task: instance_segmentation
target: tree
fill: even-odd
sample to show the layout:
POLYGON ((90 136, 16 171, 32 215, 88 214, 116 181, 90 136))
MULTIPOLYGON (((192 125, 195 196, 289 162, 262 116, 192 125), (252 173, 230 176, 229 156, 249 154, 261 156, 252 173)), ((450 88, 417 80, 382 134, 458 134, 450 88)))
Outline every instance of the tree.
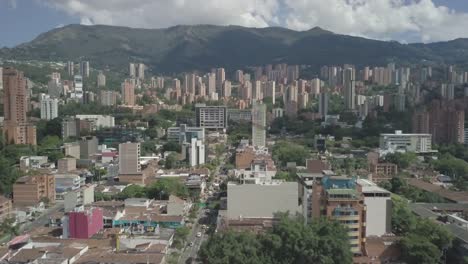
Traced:
POLYGON ((5 218, 0 224, 0 234, 5 234, 10 236, 10 237, 19 235, 19 228, 16 224, 15 226, 15 219, 13 218, 5 218))
POLYGON ((392 230, 395 234, 400 235, 408 234, 412 230, 416 227, 416 218, 409 208, 404 200, 400 199, 392 198, 393 205, 392 216, 392 230))
POLYGON ((170 153, 165 159, 164 165, 166 169, 172 169, 176 167, 177 161, 177 154, 174 153, 170 153))
POLYGON ((158 199, 167 200, 171 194, 183 198, 187 198, 189 194, 188 189, 182 182, 177 179, 166 178, 168 179, 161 179, 154 183, 148 187, 146 192, 148 198, 153 199, 158 199))
POLYGON ((274 160, 284 166, 289 162, 296 162, 297 165, 301 166, 305 165, 305 161, 309 156, 309 151, 303 146, 291 142, 281 141, 274 145, 272 153, 274 160))
POLYGON ((352 263, 352 255, 347 237, 347 230, 338 223, 324 219, 315 220, 307 224, 303 223, 303 218, 299 216, 291 218, 284 214, 278 214, 280 221, 264 234, 255 235, 247 232, 236 232, 228 231, 215 234, 202 244, 199 255, 203 263, 251 263, 268 264, 305 263, 321 263, 325 264, 340 263, 352 263))
POLYGON ((247 232, 237 232, 229 231, 215 234, 202 244, 198 253, 202 263, 213 264, 228 264, 232 263, 255 264, 261 264, 266 263, 263 257, 262 246, 260 242, 255 235, 247 232))
POLYGON ((177 240, 181 244, 185 244, 186 241, 188 236, 189 235, 191 230, 187 227, 186 226, 182 226, 177 228, 176 227, 174 240, 177 240))
POLYGON ((139 185, 129 185, 120 193, 118 194, 118 198, 122 200, 129 198, 142 198, 147 196, 146 188, 139 185))
POLYGON ((402 251, 402 258, 406 263, 419 264, 438 264, 443 253, 433 244, 424 237, 422 236, 412 234, 403 238, 400 243, 402 251))
POLYGON ((409 152, 404 153, 400 153, 396 152, 398 153, 393 153, 385 155, 385 160, 392 163, 397 164, 398 167, 403 169, 408 167, 417 160, 417 156, 415 153, 409 152))

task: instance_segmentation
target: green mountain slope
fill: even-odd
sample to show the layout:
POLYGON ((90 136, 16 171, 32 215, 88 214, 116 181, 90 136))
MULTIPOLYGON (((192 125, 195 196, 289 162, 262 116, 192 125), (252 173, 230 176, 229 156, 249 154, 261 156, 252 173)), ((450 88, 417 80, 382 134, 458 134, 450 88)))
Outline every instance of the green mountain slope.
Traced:
POLYGON ((123 27, 70 25, 41 34, 32 41, 10 49, 5 48, 0 50, 0 58, 24 60, 90 60, 93 65, 125 70, 129 61, 144 62, 155 72, 177 72, 187 70, 206 70, 212 67, 222 66, 231 69, 252 65, 260 65, 271 63, 307 64, 317 67, 321 65, 351 63, 359 65, 383 65, 390 61, 414 63, 424 60, 437 62, 456 63, 465 63, 468 59, 468 40, 462 39, 440 43, 407 45, 394 42, 387 42, 336 34, 319 28, 301 32, 275 27, 258 29, 235 26, 215 26, 209 25, 187 26, 178 26, 165 29, 136 29, 123 27))

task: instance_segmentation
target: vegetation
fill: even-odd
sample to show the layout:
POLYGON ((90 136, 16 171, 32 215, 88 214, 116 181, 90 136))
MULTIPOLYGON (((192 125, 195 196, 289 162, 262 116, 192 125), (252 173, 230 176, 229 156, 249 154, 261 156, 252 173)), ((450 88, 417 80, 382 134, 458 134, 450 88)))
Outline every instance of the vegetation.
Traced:
POLYGON ((7 235, 10 237, 16 236, 19 235, 19 226, 17 225, 15 225, 15 219, 13 218, 5 218, 0 224, 0 235, 7 235))
POLYGON ((282 214, 280 221, 264 234, 255 235, 247 232, 237 232, 229 231, 215 234, 207 241, 202 244, 199 253, 199 257, 203 263, 211 264, 232 263, 260 264, 301 263, 352 263, 352 256, 347 239, 347 232, 339 223, 321 219, 305 224, 300 216, 291 219, 282 214))
POLYGON ((454 180, 454 185, 458 188, 464 190, 468 190, 468 163, 462 159, 457 158, 451 155, 452 154, 445 153, 431 163, 435 169, 446 175, 451 176, 454 180))
POLYGON ((95 197, 96 200, 111 200, 113 199, 124 200, 128 198, 143 198, 145 197, 151 199, 164 200, 168 200, 170 195, 174 195, 183 198, 187 198, 191 195, 188 190, 188 188, 178 179, 168 178, 166 179, 161 179, 154 183, 148 186, 132 185, 127 186, 122 192, 114 196, 111 196, 96 192, 95 197))
POLYGON ((417 160, 417 156, 415 153, 409 152, 404 153, 400 153, 396 152, 398 153, 387 154, 384 159, 388 162, 393 163, 397 165, 399 169, 403 169, 407 168, 417 160))
POLYGON ((401 195, 410 200, 414 202, 437 203, 441 202, 442 203, 447 201, 440 196, 434 193, 428 192, 409 185, 405 179, 398 177, 393 177, 390 181, 382 182, 381 181, 380 186, 396 194, 401 195))
POLYGON ((352 38, 317 28, 306 31, 294 31, 278 28, 258 29, 239 27, 205 26, 181 26, 165 29, 135 29, 106 26, 90 26, 70 25, 43 34, 38 38, 17 48, 0 50, 0 57, 5 59, 28 60, 60 60, 64 61, 85 58, 91 61, 94 67, 103 68, 107 65, 111 69, 125 73, 127 63, 134 55, 133 51, 138 50, 139 58, 145 58, 144 62, 157 72, 179 72, 192 69, 195 64, 200 69, 207 69, 221 65, 231 69, 246 65, 262 65, 275 61, 279 55, 284 63, 311 64, 313 69, 331 63, 337 65, 352 62, 358 65, 385 65, 389 59, 405 62, 417 62, 428 58, 434 61, 444 61, 448 64, 468 60, 468 52, 462 48, 465 42, 461 40, 440 43, 403 45, 396 42, 385 42, 361 38, 352 38), (201 43, 189 37, 194 35, 206 41, 201 43), (122 39, 132 39, 124 46, 120 45, 122 39), (204 50, 213 50, 212 54, 208 55, 203 53, 204 50), (375 56, 375 50, 380 51, 380 56, 375 56), (257 54, 249 57, 245 54, 257 54), (49 53, 52 48, 55 52, 49 53))
POLYGON ((285 166, 289 162, 295 162, 299 166, 305 166, 306 159, 310 156, 309 152, 304 146, 296 144, 291 142, 284 141, 280 141, 275 144, 273 148, 272 153, 273 158, 278 165, 285 166))
POLYGON ((428 219, 421 219, 416 217, 410 210, 406 201, 397 197, 393 197, 392 230, 394 233, 403 237, 400 243, 402 250, 402 260, 408 263, 420 264, 435 263, 433 264, 439 263, 444 251, 450 249, 452 245, 453 236, 451 234, 443 225, 440 225, 428 219))

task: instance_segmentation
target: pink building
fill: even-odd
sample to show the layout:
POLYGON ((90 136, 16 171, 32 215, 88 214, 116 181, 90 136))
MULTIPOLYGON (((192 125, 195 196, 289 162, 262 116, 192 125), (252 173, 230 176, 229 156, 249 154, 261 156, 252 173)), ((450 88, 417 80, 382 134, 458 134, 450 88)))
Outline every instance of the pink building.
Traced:
POLYGON ((91 237, 102 229, 103 229, 103 211, 99 208, 92 208, 87 210, 76 212, 69 212, 69 238, 87 239, 91 237))

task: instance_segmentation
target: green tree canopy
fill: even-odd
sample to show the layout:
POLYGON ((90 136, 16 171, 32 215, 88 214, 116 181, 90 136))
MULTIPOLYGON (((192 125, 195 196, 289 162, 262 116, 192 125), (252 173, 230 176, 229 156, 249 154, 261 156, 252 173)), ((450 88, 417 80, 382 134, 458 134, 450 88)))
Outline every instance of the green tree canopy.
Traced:
POLYGON ((285 215, 280 215, 280 221, 264 234, 255 235, 250 233, 242 232, 234 232, 230 231, 218 233, 213 236, 200 247, 199 255, 203 263, 255 263, 264 264, 309 263, 327 264, 340 263, 352 263, 352 255, 347 238, 347 231, 338 223, 322 219, 313 221, 307 224, 304 223, 302 217, 290 218, 285 215))

